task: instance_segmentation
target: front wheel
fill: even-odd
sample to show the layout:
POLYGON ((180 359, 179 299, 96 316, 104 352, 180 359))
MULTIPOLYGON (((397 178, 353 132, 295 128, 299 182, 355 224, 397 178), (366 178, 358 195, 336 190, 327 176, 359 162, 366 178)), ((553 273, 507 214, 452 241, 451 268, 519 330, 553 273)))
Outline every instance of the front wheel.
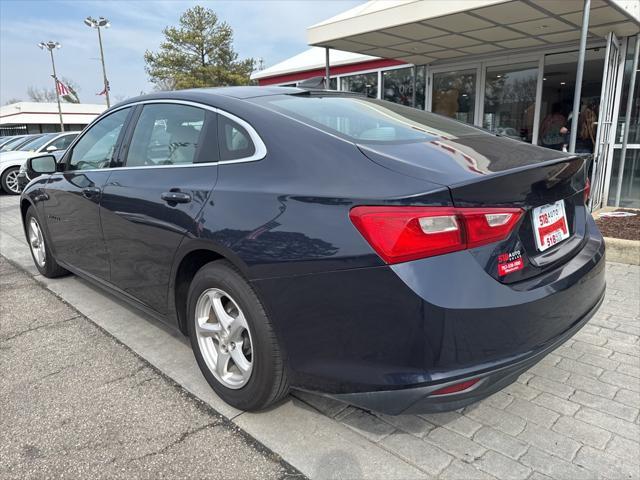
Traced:
POLYGON ((19 167, 10 167, 5 170, 0 178, 0 184, 2 188, 6 193, 16 195, 20 194, 20 189, 18 181, 19 167))
POLYGON ((188 300, 188 330, 191 343, 198 365, 209 384, 224 401, 240 410, 258 410, 266 408, 284 397, 289 389, 283 356, 265 311, 251 286, 233 266, 225 261, 216 261, 206 265, 197 272, 190 286, 188 300))
POLYGON ((25 219, 25 224, 27 239, 35 265, 39 272, 44 276, 48 278, 55 278, 66 274, 69 272, 60 266, 59 266, 52 254, 50 248, 39 220, 36 214, 33 206, 30 206, 27 211, 25 219))

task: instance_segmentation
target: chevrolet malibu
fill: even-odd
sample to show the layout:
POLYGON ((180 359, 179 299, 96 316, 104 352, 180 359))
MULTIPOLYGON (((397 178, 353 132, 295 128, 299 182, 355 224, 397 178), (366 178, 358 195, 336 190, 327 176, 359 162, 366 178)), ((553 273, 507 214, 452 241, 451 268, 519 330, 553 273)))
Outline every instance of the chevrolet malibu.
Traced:
POLYGON ((283 87, 234 87, 159 93, 130 100, 106 111, 73 142, 59 164, 47 154, 27 161, 33 178, 20 197, 24 229, 37 268, 46 278, 75 273, 179 329, 188 336, 202 374, 221 398, 238 409, 261 410, 279 400, 292 388, 316 392, 368 409, 393 414, 457 409, 502 389, 578 331, 598 309, 605 291, 603 241, 586 206, 590 189, 586 174, 590 158, 549 150, 500 136, 434 114, 348 93, 283 87))

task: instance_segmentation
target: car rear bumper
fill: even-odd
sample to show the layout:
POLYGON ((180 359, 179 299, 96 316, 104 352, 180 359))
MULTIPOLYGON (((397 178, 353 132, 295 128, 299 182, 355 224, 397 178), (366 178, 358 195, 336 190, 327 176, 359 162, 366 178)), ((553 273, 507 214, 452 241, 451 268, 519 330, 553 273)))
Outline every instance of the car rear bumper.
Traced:
POLYGON ((484 252, 468 250, 391 266, 334 271, 318 274, 257 280, 253 282, 271 318, 278 338, 287 356, 292 387, 317 392, 367 408, 395 414, 406 411, 439 411, 456 409, 485 397, 514 381, 518 375, 574 334, 597 310, 605 293, 605 248, 603 239, 590 216, 584 243, 563 264, 536 277, 510 284, 503 284, 490 277, 475 257, 484 252), (433 391, 474 378, 482 378, 473 388, 456 394, 432 396, 433 391))
POLYGON ((365 409, 393 415, 413 413, 431 413, 455 410, 484 399, 516 381, 519 376, 534 365, 580 330, 598 310, 604 298, 604 291, 595 305, 571 327, 542 348, 523 355, 516 361, 497 367, 493 364, 488 371, 483 365, 478 365, 478 373, 431 385, 418 387, 392 390, 329 395, 333 398, 365 409), (467 390, 457 393, 438 395, 433 395, 434 392, 448 386, 475 379, 480 379, 477 383, 467 390))

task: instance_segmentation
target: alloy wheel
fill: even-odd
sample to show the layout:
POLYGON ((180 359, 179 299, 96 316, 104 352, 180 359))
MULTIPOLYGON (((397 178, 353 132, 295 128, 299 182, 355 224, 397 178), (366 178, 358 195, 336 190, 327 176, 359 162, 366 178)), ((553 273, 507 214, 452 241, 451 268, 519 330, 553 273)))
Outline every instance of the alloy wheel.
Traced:
POLYGON ((44 240, 42 232, 36 219, 32 217, 29 223, 29 244, 34 257, 38 265, 42 268, 45 266, 46 258, 46 252, 44 240))
POLYGON ((195 331, 200 350, 209 370, 220 383, 231 389, 238 389, 244 386, 250 379, 253 367, 253 345, 249 328, 246 318, 236 301, 225 291, 215 288, 204 290, 198 299, 195 309, 195 331))
POLYGON ((20 190, 18 180, 19 169, 15 169, 8 172, 5 178, 5 183, 8 188, 11 192, 15 194, 19 194, 20 190))

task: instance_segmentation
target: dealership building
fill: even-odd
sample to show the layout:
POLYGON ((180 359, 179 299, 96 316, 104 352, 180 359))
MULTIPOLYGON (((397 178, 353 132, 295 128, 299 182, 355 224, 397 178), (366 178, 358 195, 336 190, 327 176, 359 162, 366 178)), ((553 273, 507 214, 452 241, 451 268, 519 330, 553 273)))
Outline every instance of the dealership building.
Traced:
POLYGON ((355 92, 442 114, 518 140, 555 148, 567 143, 578 152, 595 154, 592 175, 592 208, 609 205, 640 207, 640 85, 638 59, 640 47, 640 2, 636 0, 392 0, 368 2, 308 28, 309 50, 253 74, 260 85, 294 85, 310 77, 330 75, 330 88, 355 92), (573 112, 579 112, 574 131, 562 138, 559 131, 562 126, 572 129, 573 112), (574 94, 578 89, 581 95, 574 103, 574 94))
MULTIPOLYGON (((27 102, 18 102, 0 107, 0 135, 14 135, 58 132, 61 130, 60 123, 60 114, 57 103, 27 102)), ((96 104, 68 103, 64 102, 60 104, 65 131, 80 131, 106 109, 106 105, 96 104)))

